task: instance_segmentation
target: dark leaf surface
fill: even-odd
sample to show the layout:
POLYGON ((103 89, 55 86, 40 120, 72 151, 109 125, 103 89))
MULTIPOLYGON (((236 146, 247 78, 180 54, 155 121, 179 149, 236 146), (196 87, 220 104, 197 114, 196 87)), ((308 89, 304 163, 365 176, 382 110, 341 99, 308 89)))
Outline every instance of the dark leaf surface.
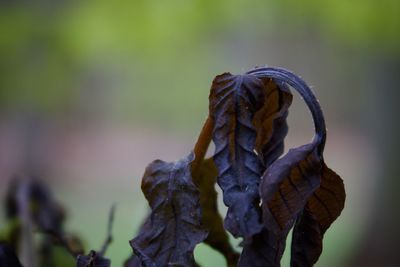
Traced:
POLYGON ((344 207, 345 197, 345 191, 343 182, 339 175, 338 175, 324 164, 322 171, 321 182, 320 186, 309 199, 303 213, 296 224, 293 232, 291 266, 294 267, 302 267, 313 266, 317 261, 322 251, 322 245, 323 235, 333 222, 337 219, 344 207))
POLYGON ((136 255, 133 255, 125 261, 123 267, 140 267, 142 266, 140 260, 136 255))
POLYGON ((256 129, 257 133, 255 148, 263 163, 265 168, 271 165, 284 151, 284 138, 286 137, 288 130, 286 119, 288 115, 288 110, 292 102, 293 97, 289 89, 286 84, 280 83, 279 85, 274 80, 267 78, 261 78, 264 84, 263 91, 263 106, 254 114, 253 123, 256 129))
POLYGON ((285 240, 282 235, 280 236, 276 235, 264 228, 261 232, 253 237, 251 242, 245 244, 240 257, 238 266, 241 267, 273 267, 280 266, 280 260, 282 256, 285 249, 285 240))
POLYGON ((200 200, 202 211, 202 221, 204 226, 209 232, 209 234, 204 242, 224 255, 228 266, 236 266, 239 255, 232 247, 229 241, 229 238, 223 226, 223 220, 218 211, 217 193, 215 189, 216 180, 218 173, 217 169, 212 158, 210 158, 203 161, 199 173, 199 178, 197 183, 200 193, 200 200))
POLYGON ((22 267, 22 266, 14 251, 11 247, 6 244, 2 242, 0 242, 0 267, 22 267))
POLYGON ((210 114, 213 118, 215 122, 213 134, 213 139, 215 146, 214 160, 219 172, 217 181, 223 192, 224 203, 229 208, 225 220, 225 228, 236 237, 250 237, 261 230, 262 226, 260 222, 260 211, 258 207, 259 199, 258 188, 262 169, 261 164, 254 150, 256 139, 256 131, 252 122, 255 113, 262 107, 263 101, 263 84, 261 80, 251 75, 233 75, 225 73, 216 77, 213 82, 210 95, 210 114))
POLYGON ((152 211, 149 219, 144 225, 139 235, 131 241, 131 246, 140 259, 143 266, 196 266, 194 261, 193 252, 196 245, 201 242, 207 237, 207 233, 203 228, 201 221, 201 216, 199 194, 198 190, 192 180, 191 175, 190 164, 194 157, 192 153, 186 158, 178 162, 168 163, 163 161, 157 160, 151 163, 146 169, 142 182, 142 190, 151 207, 152 211))
POLYGON ((280 232, 291 227, 296 219, 298 214, 302 211, 308 199, 319 186, 321 177, 320 177, 322 165, 320 157, 317 152, 318 142, 314 142, 289 151, 284 157, 273 163, 263 176, 260 190, 263 203, 262 207, 263 211, 263 219, 265 226, 276 234, 280 234, 280 232))
POLYGON ((320 183, 321 164, 321 159, 317 151, 319 142, 315 140, 311 143, 291 150, 283 157, 272 164, 267 170, 263 176, 260 188, 260 192, 262 199, 262 207, 264 227, 263 231, 254 237, 251 243, 245 245, 240 261, 240 266, 248 266, 249 262, 253 262, 254 266, 269 266, 273 267, 280 266, 280 261, 284 251, 285 247, 286 238, 296 219, 303 209, 308 199, 318 187, 320 183))

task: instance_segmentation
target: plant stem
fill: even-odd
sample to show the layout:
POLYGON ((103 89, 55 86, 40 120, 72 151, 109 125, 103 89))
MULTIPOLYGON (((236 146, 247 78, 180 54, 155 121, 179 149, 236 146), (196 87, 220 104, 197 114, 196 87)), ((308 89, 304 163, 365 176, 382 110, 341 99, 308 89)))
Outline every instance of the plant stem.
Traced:
POLYGON ((191 164, 191 168, 192 176, 195 177, 198 172, 208 149, 210 143, 212 139, 212 134, 214 127, 214 120, 209 116, 208 116, 206 121, 204 124, 197 141, 193 150, 195 157, 191 164))

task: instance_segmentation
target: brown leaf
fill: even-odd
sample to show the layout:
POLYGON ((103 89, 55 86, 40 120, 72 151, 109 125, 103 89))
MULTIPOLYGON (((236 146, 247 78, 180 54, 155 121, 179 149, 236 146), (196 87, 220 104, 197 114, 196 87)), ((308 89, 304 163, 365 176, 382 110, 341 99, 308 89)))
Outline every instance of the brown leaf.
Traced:
POLYGON ((291 150, 282 158, 276 161, 268 168, 263 176, 260 188, 260 192, 262 200, 262 205, 264 228, 262 232, 254 237, 253 241, 249 244, 245 244, 239 265, 244 267, 250 260, 259 266, 269 266, 273 267, 280 266, 280 261, 284 251, 285 247, 286 238, 296 219, 299 214, 303 209, 308 199, 311 195, 318 187, 320 182, 321 164, 321 158, 318 152, 319 143, 317 139, 311 143, 291 150))
POLYGON ((321 159, 317 152, 318 142, 314 142, 291 150, 282 158, 273 163, 263 176, 262 183, 260 187, 261 195, 263 203, 263 218, 266 228, 278 234, 292 226, 298 215, 303 209, 308 199, 311 195, 318 187, 320 183, 321 163, 321 159))
POLYGON ((236 266, 239 255, 232 247, 229 241, 229 238, 223 226, 223 221, 221 216, 218 211, 217 193, 215 189, 216 180, 218 173, 217 169, 212 158, 210 158, 203 161, 196 181, 200 192, 200 202, 202 210, 202 222, 204 226, 209 232, 209 234, 204 242, 224 255, 228 266, 236 266))
POLYGON ((190 154, 187 158, 177 162, 169 163, 158 160, 151 163, 146 169, 142 182, 142 190, 151 207, 152 211, 148 221, 144 225, 141 231, 137 237, 130 241, 133 250, 140 259, 143 266, 196 266, 193 255, 193 251, 196 245, 201 242, 207 237, 207 233, 203 228, 201 221, 201 216, 199 194, 198 190, 192 180, 190 167, 190 163, 193 161, 194 155, 190 154))
POLYGON ((288 110, 292 102, 293 97, 288 87, 283 83, 279 84, 273 80, 268 78, 261 78, 264 84, 263 91, 263 106, 254 114, 253 123, 256 129, 257 133, 255 148, 265 167, 266 168, 282 154, 284 150, 284 138, 286 137, 288 130, 286 119, 288 115, 288 110))
POLYGON ((338 175, 324 164, 323 166, 320 186, 309 199, 303 213, 300 217, 295 226, 293 233, 291 259, 291 267, 304 267, 313 266, 317 261, 322 251, 322 242, 324 234, 333 222, 337 219, 344 207, 345 197, 345 191, 343 182, 339 175, 338 175))

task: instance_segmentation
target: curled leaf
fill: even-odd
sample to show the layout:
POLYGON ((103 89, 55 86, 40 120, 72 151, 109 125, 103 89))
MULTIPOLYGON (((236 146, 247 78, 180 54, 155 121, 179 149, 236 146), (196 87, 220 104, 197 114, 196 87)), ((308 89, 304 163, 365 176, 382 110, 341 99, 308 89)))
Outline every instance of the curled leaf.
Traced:
POLYGON ((339 175, 338 175, 324 164, 323 166, 320 186, 309 199, 305 208, 302 214, 299 218, 294 228, 293 234, 291 256, 291 267, 304 267, 313 266, 317 261, 322 251, 322 242, 324 234, 333 222, 337 219, 344 207, 345 195, 344 185, 342 180, 339 175))
POLYGON ((287 85, 283 83, 279 83, 279 84, 272 79, 266 78, 261 78, 264 84, 263 91, 263 106, 254 114, 253 123, 257 131, 257 135, 255 145, 255 149, 263 163, 264 167, 266 168, 282 154, 284 150, 284 138, 286 137, 288 130, 286 119, 288 115, 288 110, 292 102, 293 97, 287 85))
POLYGON ((273 267, 280 266, 280 260, 283 254, 287 235, 294 224, 296 220, 303 211, 308 200, 314 193, 320 185, 324 162, 322 155, 326 138, 326 134, 325 123, 322 112, 318 102, 308 86, 304 81, 289 71, 283 69, 266 67, 247 72, 260 78, 269 78, 281 83, 285 83, 290 85, 301 94, 309 108, 313 117, 316 133, 313 140, 310 144, 291 150, 282 158, 277 160, 268 168, 263 176, 260 188, 260 192, 262 200, 262 208, 264 227, 263 231, 253 238, 253 242, 245 246, 239 262, 239 266, 244 266, 251 261, 258 266, 269 266, 273 267))
POLYGON ((187 158, 177 162, 169 163, 159 160, 152 162, 146 169, 142 182, 142 190, 151 207, 152 211, 150 216, 137 237, 130 241, 132 247, 134 252, 140 259, 143 266, 196 266, 194 259, 193 252, 196 245, 201 242, 207 237, 207 233, 203 228, 201 221, 200 203, 198 190, 192 180, 190 167, 190 163, 193 161, 194 155, 190 154, 187 158))
POLYGON ((216 180, 218 173, 212 157, 202 162, 196 183, 200 192, 200 202, 202 210, 202 222, 204 227, 210 232, 204 242, 221 253, 225 258, 228 266, 236 266, 239 255, 232 247, 229 241, 229 238, 223 226, 223 221, 221 216, 218 211, 217 193, 215 189, 216 180))
POLYGON ((213 134, 213 139, 215 146, 214 160, 219 172, 217 181, 223 192, 223 200, 228 209, 224 224, 226 229, 236 237, 250 237, 261 230, 262 226, 260 221, 260 217, 258 187, 262 170, 261 164, 254 150, 256 139, 256 130, 252 123, 255 113, 262 107, 263 95, 263 85, 262 81, 251 75, 233 75, 225 73, 216 77, 213 82, 210 95, 210 114, 215 123, 213 134))
POLYGON ((308 199, 318 187, 320 182, 321 162, 317 151, 318 143, 314 142, 291 150, 282 158, 273 163, 263 176, 260 191, 263 203, 262 207, 263 211, 263 220, 266 228, 276 234, 280 234, 281 232, 291 228, 298 215, 303 209, 308 199))

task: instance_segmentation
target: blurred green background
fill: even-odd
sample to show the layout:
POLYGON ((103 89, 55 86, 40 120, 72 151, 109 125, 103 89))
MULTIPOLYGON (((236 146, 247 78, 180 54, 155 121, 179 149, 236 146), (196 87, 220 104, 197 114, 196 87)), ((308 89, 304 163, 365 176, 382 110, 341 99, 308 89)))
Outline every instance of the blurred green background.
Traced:
MULTIPOLYGON (((134 236, 147 211, 147 204, 140 190, 140 179, 146 165, 154 159, 173 160, 183 157, 191 150, 208 112, 208 94, 213 77, 223 72, 242 73, 253 67, 267 65, 287 68, 302 76, 313 87, 325 113, 329 132, 325 159, 344 179, 348 196, 344 213, 327 233, 323 255, 317 265, 324 267, 349 266, 397 266, 395 261, 399 218, 396 204, 399 200, 397 175, 398 119, 400 52, 400 2, 395 0, 260 1, 196 0, 72 1, 60 0, 12 1, 2 0, 0 7, 0 197, 4 196, 7 185, 13 175, 34 168, 49 182, 58 200, 64 203, 68 210, 68 230, 83 235, 88 248, 98 249, 105 236, 108 210, 114 201, 118 204, 114 229, 114 242, 108 252, 114 266, 119 266, 132 253, 127 241, 134 236)), ((287 143, 288 148, 306 143, 313 135, 310 115, 297 95, 290 113, 290 132, 287 143)), ((196 259, 205 266, 224 266, 222 257, 204 245, 196 248, 196 259)), ((3 213, 0 218, 0 232, 5 226, 3 213)), ((287 254, 282 266, 288 266, 287 254)))

